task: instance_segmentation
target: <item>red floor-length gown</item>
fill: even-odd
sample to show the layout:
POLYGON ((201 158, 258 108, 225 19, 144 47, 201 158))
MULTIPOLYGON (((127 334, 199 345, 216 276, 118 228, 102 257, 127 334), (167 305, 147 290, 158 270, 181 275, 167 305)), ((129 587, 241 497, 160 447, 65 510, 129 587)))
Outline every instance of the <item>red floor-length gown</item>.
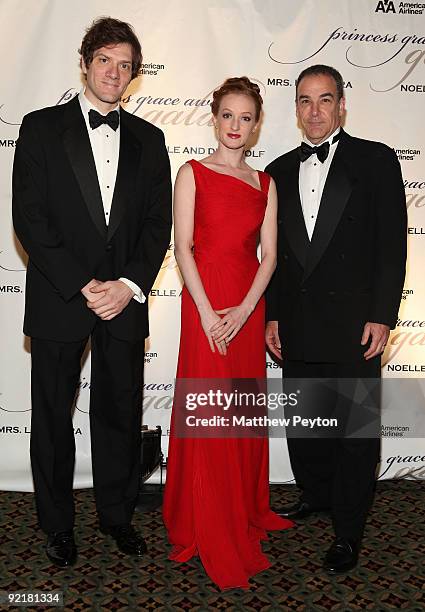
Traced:
MULTIPOLYGON (((261 550, 261 540, 267 539, 266 530, 285 529, 294 524, 272 512, 269 507, 269 463, 267 438, 180 438, 173 435, 175 413, 173 408, 163 512, 164 519, 172 549, 170 559, 183 562, 195 555, 199 556, 208 575, 221 589, 236 587, 248 588, 248 578, 269 567, 270 562, 261 550)), ((261 190, 237 178, 211 170, 198 161, 190 160, 196 187, 194 222, 194 257, 204 288, 212 306, 216 310, 240 304, 250 287, 259 266, 257 255, 257 240, 265 212, 270 176, 259 171, 261 190)), ((197 309, 188 291, 182 288, 181 334, 177 378, 265 378, 264 330, 265 326, 264 297, 260 300, 246 323, 229 345, 227 356, 212 352, 202 327, 197 309)))

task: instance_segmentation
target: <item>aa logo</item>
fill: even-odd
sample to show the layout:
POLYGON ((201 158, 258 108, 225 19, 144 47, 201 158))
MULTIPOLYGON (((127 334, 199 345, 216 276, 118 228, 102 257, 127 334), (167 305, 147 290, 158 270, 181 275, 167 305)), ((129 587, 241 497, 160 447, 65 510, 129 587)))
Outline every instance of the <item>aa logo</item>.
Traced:
POLYGON ((389 0, 380 0, 377 5, 375 12, 377 12, 390 13, 388 12, 396 13, 396 12, 393 1, 389 0))

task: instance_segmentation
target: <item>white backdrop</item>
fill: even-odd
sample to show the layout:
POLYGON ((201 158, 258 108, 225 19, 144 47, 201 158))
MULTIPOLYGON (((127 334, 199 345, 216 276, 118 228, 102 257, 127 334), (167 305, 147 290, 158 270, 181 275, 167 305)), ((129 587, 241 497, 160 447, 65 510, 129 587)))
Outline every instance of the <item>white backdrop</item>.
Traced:
MULTIPOLYGON (((63 103, 79 92, 81 85, 78 50, 85 28, 99 15, 109 15, 132 23, 142 42, 144 57, 143 75, 131 84, 123 103, 126 109, 164 129, 174 175, 187 159, 204 157, 216 144, 210 119, 209 104, 212 90, 229 76, 247 75, 260 84, 264 99, 264 119, 259 138, 249 152, 250 162, 259 170, 278 155, 296 146, 300 139, 294 112, 294 81, 299 72, 312 63, 327 63, 340 70, 345 80, 347 103, 346 131, 358 136, 386 142, 397 150, 403 169, 409 218, 409 264, 399 323, 391 338, 383 362, 383 377, 425 377, 425 286, 423 282, 425 231, 425 174, 422 159, 425 152, 425 123, 423 119, 425 84, 425 3, 410 3, 410 10, 401 2, 370 0, 121 0, 75 0, 71 3, 54 0, 35 0, 28 2, 0 0, 2 74, 0 103, 0 489, 31 490, 32 485, 28 453, 30 424, 30 357, 22 329, 25 280, 25 257, 13 235, 10 210, 11 191, 10 180, 15 143, 22 117, 33 109, 63 103)), ((149 426, 162 425, 164 432, 163 444, 165 455, 178 346, 181 284, 171 244, 150 300, 151 336, 146 346, 144 420, 149 426)), ((384 437, 382 449, 381 477, 425 478, 425 452, 423 440, 404 437, 384 437)), ((76 487, 91 486, 91 477, 88 422, 89 358, 83 369, 74 422, 77 447, 76 487)), ((283 482, 292 480, 284 439, 271 441, 271 481, 283 482)), ((402 397, 399 401, 401 428, 405 424, 406 399, 402 397)), ((280 376, 280 370, 269 362, 269 376, 280 376)))

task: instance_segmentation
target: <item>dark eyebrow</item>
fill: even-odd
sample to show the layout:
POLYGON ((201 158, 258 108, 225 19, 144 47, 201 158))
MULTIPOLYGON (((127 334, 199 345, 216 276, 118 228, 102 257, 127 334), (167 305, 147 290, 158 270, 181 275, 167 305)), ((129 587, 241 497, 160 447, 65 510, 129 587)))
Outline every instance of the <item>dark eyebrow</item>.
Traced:
MULTIPOLYGON (((103 57, 107 59, 111 59, 111 56, 109 56, 106 54, 102 52, 99 53, 95 56, 98 57, 103 57)), ((124 59, 118 60, 119 63, 127 63, 131 64, 132 62, 132 60, 124 59)))
MULTIPOLYGON (((328 97, 334 98, 334 94, 331 92, 326 92, 322 94, 321 93, 319 97, 321 98, 328 97)), ((310 99, 310 96, 306 94, 301 94, 298 96, 298 100, 306 100, 310 99)))

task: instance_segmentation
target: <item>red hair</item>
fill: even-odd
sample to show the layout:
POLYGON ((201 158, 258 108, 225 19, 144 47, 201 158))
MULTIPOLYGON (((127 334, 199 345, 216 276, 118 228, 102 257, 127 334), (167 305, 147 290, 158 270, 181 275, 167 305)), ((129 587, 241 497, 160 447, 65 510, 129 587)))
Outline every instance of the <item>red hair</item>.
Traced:
POLYGON ((248 96, 253 100, 255 107, 255 118, 257 122, 261 113, 263 101, 260 92, 259 86, 251 81, 248 77, 243 76, 241 77, 234 77, 226 79, 222 85, 213 92, 213 100, 211 104, 211 109, 214 116, 217 116, 220 104, 223 97, 228 94, 240 94, 248 96))

